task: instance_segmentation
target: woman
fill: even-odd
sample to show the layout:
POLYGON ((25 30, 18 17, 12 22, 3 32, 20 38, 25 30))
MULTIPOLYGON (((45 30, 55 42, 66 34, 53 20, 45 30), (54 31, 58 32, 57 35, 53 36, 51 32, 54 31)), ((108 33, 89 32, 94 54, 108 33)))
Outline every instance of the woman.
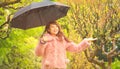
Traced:
POLYGON ((84 50, 90 46, 90 43, 89 42, 94 40, 96 39, 85 39, 77 45, 73 42, 68 40, 64 35, 61 30, 60 26, 55 22, 50 22, 49 25, 47 25, 43 34, 40 39, 38 46, 36 48, 35 53, 37 56, 41 56, 43 57, 42 62, 42 69, 66 69, 66 65, 68 61, 68 59, 66 57, 66 51, 75 52, 80 52, 84 50))

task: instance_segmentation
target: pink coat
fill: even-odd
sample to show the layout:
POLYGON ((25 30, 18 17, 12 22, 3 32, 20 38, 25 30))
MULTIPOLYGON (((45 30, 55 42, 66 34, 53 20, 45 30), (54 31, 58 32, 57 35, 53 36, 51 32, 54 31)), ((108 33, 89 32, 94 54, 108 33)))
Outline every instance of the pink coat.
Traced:
POLYGON ((54 37, 49 34, 44 35, 47 36, 50 38, 50 41, 46 42, 48 43, 43 44, 39 43, 35 50, 35 54, 38 56, 42 56, 43 57, 42 62, 42 69, 47 69, 47 67, 52 68, 64 68, 65 69, 66 67, 67 60, 66 55, 66 51, 75 52, 80 52, 84 50, 89 47, 90 44, 89 44, 87 40, 84 40, 79 43, 80 44, 76 44, 73 42, 69 42, 65 41, 64 37, 62 42, 58 40, 60 39, 56 38, 58 37, 54 37))

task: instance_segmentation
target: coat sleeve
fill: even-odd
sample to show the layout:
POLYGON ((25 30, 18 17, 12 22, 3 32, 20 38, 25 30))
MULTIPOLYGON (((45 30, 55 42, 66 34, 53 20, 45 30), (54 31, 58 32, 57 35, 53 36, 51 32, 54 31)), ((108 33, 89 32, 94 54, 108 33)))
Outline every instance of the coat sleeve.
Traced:
POLYGON ((50 39, 44 44, 42 42, 41 44, 42 38, 40 38, 39 42, 35 49, 35 55, 38 56, 44 56, 46 47, 48 46, 49 42, 53 40, 53 39, 50 35, 46 33, 46 34, 43 35, 46 36, 50 39))
POLYGON ((86 49, 90 46, 89 42, 86 40, 81 41, 79 44, 75 44, 74 42, 66 42, 66 50, 72 52, 80 52, 86 49))
POLYGON ((47 45, 47 43, 43 44, 40 42, 39 42, 35 49, 35 55, 38 56, 43 56, 45 51, 45 49, 47 45))

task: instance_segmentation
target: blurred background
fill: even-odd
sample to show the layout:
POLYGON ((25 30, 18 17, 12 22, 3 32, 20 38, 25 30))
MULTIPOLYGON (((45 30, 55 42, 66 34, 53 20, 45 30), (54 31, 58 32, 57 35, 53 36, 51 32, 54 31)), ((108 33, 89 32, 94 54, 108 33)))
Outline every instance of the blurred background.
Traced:
MULTIPOLYGON (((120 69, 120 0, 50 0, 54 2, 59 2, 67 5, 71 7, 70 8, 66 16, 58 20, 58 22, 61 26, 64 33, 69 39, 77 43, 79 43, 82 39, 90 37, 97 38, 98 38, 98 40, 92 43, 91 47, 85 51, 84 52, 76 53, 71 53, 67 52, 67 56, 70 60, 70 63, 68 63, 68 68, 66 69, 120 69)), ((34 50, 38 42, 39 38, 43 32, 44 30, 44 26, 33 28, 27 30, 23 30, 15 28, 10 27, 11 23, 10 22, 14 14, 17 10, 30 4, 33 2, 40 2, 43 0, 0 0, 0 69, 40 69, 41 67, 41 57, 36 57, 34 54, 34 50)))

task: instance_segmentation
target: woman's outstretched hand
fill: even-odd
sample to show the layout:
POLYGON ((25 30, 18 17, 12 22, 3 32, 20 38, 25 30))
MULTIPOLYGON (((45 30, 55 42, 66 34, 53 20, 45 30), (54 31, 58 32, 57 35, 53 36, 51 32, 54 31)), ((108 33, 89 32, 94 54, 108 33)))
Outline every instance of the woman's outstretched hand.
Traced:
POLYGON ((85 38, 84 40, 88 41, 89 43, 90 45, 91 43, 92 42, 97 40, 97 38, 85 38))
POLYGON ((98 39, 96 38, 85 38, 84 40, 90 41, 94 41, 98 39))

